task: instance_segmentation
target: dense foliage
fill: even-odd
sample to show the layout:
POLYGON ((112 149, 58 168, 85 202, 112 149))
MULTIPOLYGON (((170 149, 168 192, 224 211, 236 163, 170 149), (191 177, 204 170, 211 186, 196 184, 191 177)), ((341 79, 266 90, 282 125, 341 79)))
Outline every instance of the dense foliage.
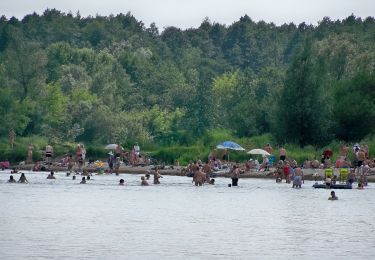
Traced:
POLYGON ((261 21, 256 23, 246 16, 229 26, 212 23, 206 18, 199 27, 183 30, 170 26, 160 33, 154 23, 147 27, 130 14, 105 17, 100 16, 83 18, 79 15, 66 14, 54 9, 48 9, 41 15, 35 14, 27 15, 20 21, 15 18, 0 17, 0 109, 2 117, 0 132, 2 136, 7 136, 10 128, 14 128, 18 136, 43 135, 53 142, 68 141, 83 141, 88 143, 131 142, 189 145, 208 130, 225 129, 239 137, 248 137, 265 133, 270 133, 277 138, 277 143, 293 142, 300 145, 313 144, 323 145, 335 138, 347 140, 357 140, 372 134, 375 129, 375 99, 374 95, 375 79, 375 20, 369 17, 364 20, 351 16, 341 21, 335 21, 325 18, 315 27, 303 23, 299 25, 289 24, 278 26, 261 21))

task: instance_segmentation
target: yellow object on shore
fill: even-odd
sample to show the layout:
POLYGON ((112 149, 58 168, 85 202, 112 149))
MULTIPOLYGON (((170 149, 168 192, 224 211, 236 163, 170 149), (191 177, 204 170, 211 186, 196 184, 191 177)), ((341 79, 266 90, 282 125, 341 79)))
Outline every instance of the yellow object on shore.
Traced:
POLYGON ((100 161, 96 161, 95 164, 96 167, 103 167, 104 166, 104 162, 100 161))
POLYGON ((332 168, 328 168, 324 170, 325 175, 325 179, 330 178, 332 178, 333 174, 333 169, 332 168))
POLYGON ((339 172, 340 172, 340 182, 344 183, 344 182, 346 183, 347 181, 349 172, 348 168, 341 168, 339 172))

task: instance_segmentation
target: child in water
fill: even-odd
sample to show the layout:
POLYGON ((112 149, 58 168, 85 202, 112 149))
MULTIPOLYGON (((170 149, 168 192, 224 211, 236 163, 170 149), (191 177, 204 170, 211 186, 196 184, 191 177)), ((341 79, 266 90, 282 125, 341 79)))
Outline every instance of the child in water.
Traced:
POLYGON ((338 197, 336 196, 334 191, 331 191, 331 196, 327 199, 330 200, 338 200, 338 197))

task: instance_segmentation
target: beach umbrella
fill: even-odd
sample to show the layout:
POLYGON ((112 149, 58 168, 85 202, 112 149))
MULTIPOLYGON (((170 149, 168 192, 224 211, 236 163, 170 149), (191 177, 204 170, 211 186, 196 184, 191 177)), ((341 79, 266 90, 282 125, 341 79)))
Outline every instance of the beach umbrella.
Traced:
POLYGON ((118 144, 109 144, 105 146, 104 149, 108 150, 112 150, 116 149, 117 145, 118 144))
POLYGON ((246 152, 249 154, 256 155, 260 155, 264 156, 262 155, 269 156, 270 154, 268 152, 262 149, 254 149, 250 150, 249 152, 246 152))
MULTIPOLYGON (((217 149, 227 149, 239 151, 245 151, 245 149, 238 144, 232 141, 226 141, 221 143, 216 146, 217 149)), ((229 151, 228 153, 228 163, 229 161, 229 151)))

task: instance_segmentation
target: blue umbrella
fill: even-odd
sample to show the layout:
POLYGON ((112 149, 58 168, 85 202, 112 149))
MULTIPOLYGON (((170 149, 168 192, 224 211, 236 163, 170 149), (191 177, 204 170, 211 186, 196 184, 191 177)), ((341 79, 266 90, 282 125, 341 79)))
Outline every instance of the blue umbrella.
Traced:
MULTIPOLYGON (((228 149, 240 151, 245 151, 245 149, 238 144, 232 141, 226 141, 222 143, 221 143, 216 146, 217 149, 228 149)), ((229 152, 228 154, 228 162, 229 160, 229 152)))

